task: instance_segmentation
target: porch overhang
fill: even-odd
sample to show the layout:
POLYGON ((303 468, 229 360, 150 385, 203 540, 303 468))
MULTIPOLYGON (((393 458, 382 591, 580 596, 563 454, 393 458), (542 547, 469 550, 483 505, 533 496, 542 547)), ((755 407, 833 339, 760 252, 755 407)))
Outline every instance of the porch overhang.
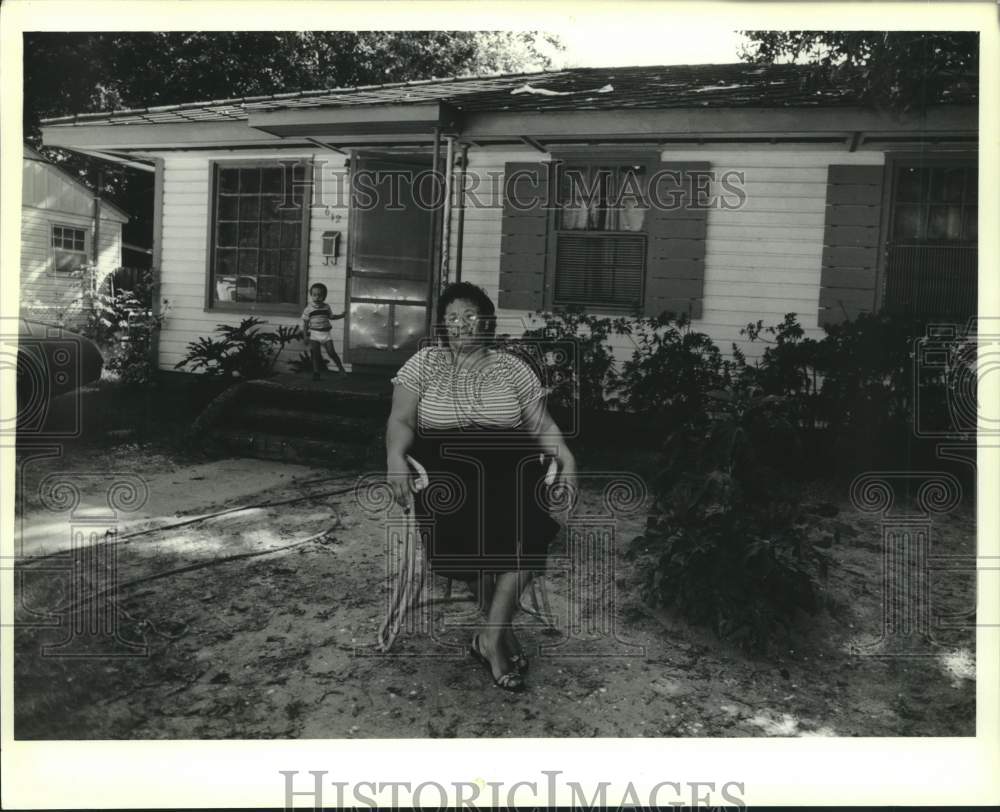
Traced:
POLYGON ((920 114, 893 114, 869 109, 848 107, 778 108, 680 108, 661 110, 599 110, 589 111, 468 113, 462 121, 461 136, 470 140, 515 139, 525 136, 541 141, 546 141, 586 136, 595 138, 619 136, 662 138, 685 136, 760 136, 804 135, 818 136, 859 131, 870 135, 919 136, 924 133, 978 133, 978 112, 976 107, 953 105, 930 108, 920 114))
POLYGON ((45 146, 73 149, 124 150, 160 150, 197 148, 222 149, 234 147, 280 145, 283 139, 267 133, 249 128, 245 119, 236 121, 114 125, 104 124, 59 124, 41 127, 42 141, 45 146))
POLYGON ((277 111, 251 111, 248 123, 251 129, 283 138, 301 136, 327 136, 432 133, 436 130, 455 130, 459 122, 459 115, 451 106, 442 102, 422 104, 389 104, 285 109, 277 111))
POLYGON ((430 144, 435 130, 474 145, 524 144, 527 137, 545 150, 569 144, 620 143, 668 144, 759 143, 843 143, 851 148, 897 148, 905 144, 954 145, 975 148, 978 135, 978 112, 975 106, 954 105, 931 108, 920 114, 893 114, 861 108, 746 108, 696 109, 462 113, 444 102, 303 108, 251 112, 248 120, 197 122, 106 124, 55 124, 42 127, 44 145, 69 149, 149 153, 168 150, 280 148, 315 148, 315 139, 339 147, 430 144))

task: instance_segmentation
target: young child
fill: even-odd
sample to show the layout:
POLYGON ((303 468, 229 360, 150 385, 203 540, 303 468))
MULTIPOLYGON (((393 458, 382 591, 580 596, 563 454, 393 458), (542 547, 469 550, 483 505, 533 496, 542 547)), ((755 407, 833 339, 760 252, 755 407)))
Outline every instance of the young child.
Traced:
POLYGON ((327 289, 323 283, 315 283, 309 288, 310 303, 304 310, 302 316, 302 324, 303 340, 309 344, 312 363, 314 380, 320 380, 321 360, 321 347, 325 349, 342 374, 345 370, 335 349, 331 336, 332 326, 331 321, 345 318, 345 313, 334 315, 330 306, 326 303, 327 289))

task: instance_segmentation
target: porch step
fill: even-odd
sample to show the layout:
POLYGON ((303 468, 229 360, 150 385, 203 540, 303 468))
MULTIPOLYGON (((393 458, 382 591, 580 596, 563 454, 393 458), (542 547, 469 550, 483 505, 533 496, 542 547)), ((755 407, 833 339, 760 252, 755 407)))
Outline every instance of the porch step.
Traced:
POLYGON ((277 434, 232 428, 216 430, 213 438, 231 455, 296 463, 326 464, 339 468, 356 468, 361 472, 380 463, 373 457, 371 445, 343 442, 335 443, 328 440, 299 436, 277 434))
POLYGON ((287 407, 290 402, 296 402, 303 410, 332 411, 344 415, 371 416, 373 410, 384 409, 386 418, 391 402, 391 383, 376 387, 366 382, 364 389, 359 386, 351 387, 347 384, 336 386, 340 381, 323 380, 317 383, 307 378, 296 379, 292 376, 281 376, 280 379, 249 381, 245 385, 252 393, 252 400, 259 405, 287 407))
POLYGON ((259 405, 254 401, 234 413, 231 418, 234 425, 251 431, 317 439, 342 440, 359 444, 366 444, 374 440, 384 426, 384 421, 374 421, 371 416, 367 418, 345 415, 327 410, 317 411, 283 408, 279 405, 259 405))
POLYGON ((384 464, 384 430, 391 403, 391 385, 385 380, 349 375, 327 374, 319 382, 306 375, 282 375, 271 379, 247 381, 231 387, 212 401, 195 422, 194 431, 203 438, 206 446, 234 455, 295 462, 325 463, 339 467, 347 465, 363 469, 384 464))

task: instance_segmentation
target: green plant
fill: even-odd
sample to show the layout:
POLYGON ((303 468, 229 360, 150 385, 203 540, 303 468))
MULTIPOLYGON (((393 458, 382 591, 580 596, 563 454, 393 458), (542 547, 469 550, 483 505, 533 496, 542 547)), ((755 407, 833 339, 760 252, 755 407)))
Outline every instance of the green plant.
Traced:
POLYGON ((753 650, 764 650, 780 629, 787 627, 799 611, 815 612, 817 605, 816 580, 824 575, 827 561, 822 551, 812 547, 797 518, 801 492, 791 461, 795 455, 797 435, 784 398, 763 394, 748 379, 736 378, 730 386, 706 394, 712 407, 703 430, 673 430, 664 447, 660 477, 656 480, 657 508, 648 519, 646 532, 633 541, 627 554, 640 562, 643 598, 654 605, 673 606, 693 622, 710 626, 720 637, 729 638, 753 650))
POLYGON ((956 335, 936 343, 949 360, 947 364, 926 364, 916 356, 917 342, 927 335, 927 321, 883 313, 864 314, 851 321, 826 326, 826 336, 820 341, 806 338, 794 314, 787 314, 781 325, 765 328, 760 320, 741 331, 753 341, 768 341, 769 346, 752 366, 733 348, 741 373, 767 393, 785 396, 797 425, 812 431, 816 462, 827 461, 847 474, 864 467, 904 464, 918 450, 917 430, 943 430, 951 424, 948 403, 957 380, 976 381, 969 368, 976 358, 965 338, 956 335), (775 337, 773 341, 763 338, 767 333, 775 337))
POLYGON ((300 327, 281 325, 274 331, 260 329, 266 322, 255 317, 245 317, 237 326, 217 325, 215 332, 219 334, 220 338, 202 337, 188 344, 186 356, 176 364, 175 368, 188 368, 192 371, 202 370, 208 374, 222 376, 228 380, 261 378, 272 375, 275 362, 283 348, 292 341, 301 339, 300 327))
POLYGON ((83 308, 85 320, 80 329, 80 333, 96 342, 104 357, 105 368, 126 385, 135 386, 151 383, 155 379, 157 367, 153 354, 156 334, 160 331, 169 309, 169 302, 165 299, 159 313, 154 313, 152 305, 156 291, 154 271, 148 270, 134 276, 133 284, 127 288, 114 286, 110 281, 115 273, 101 285, 97 284, 95 266, 82 266, 75 273, 83 283, 83 308))
POLYGON ((617 379, 624 405, 632 411, 656 417, 658 422, 671 430, 703 425, 708 405, 708 392, 721 388, 730 380, 729 365, 708 335, 691 330, 688 318, 683 315, 676 319, 670 314, 665 313, 657 317, 637 319, 622 331, 632 336, 636 348, 617 379))
MULTIPOLYGON (((295 358, 289 361, 289 367, 291 371, 298 374, 305 373, 309 373, 313 371, 312 359, 309 352, 303 351, 295 358)), ((325 357, 320 357, 320 369, 326 371, 329 367, 329 363, 325 357)))
POLYGON ((626 320, 595 317, 576 307, 557 312, 539 312, 544 322, 542 326, 525 331, 519 340, 511 340, 506 336, 499 337, 500 341, 508 350, 526 355, 528 360, 543 371, 543 381, 549 388, 549 404, 558 408, 572 408, 577 405, 584 410, 599 411, 617 406, 617 383, 614 354, 608 342, 610 335, 627 329, 626 320))

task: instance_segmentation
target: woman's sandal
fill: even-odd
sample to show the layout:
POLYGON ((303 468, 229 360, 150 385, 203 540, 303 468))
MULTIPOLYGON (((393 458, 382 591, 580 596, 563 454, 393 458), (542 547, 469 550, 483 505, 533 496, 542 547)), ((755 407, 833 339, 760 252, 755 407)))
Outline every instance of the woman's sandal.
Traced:
POLYGON ((518 651, 510 656, 512 664, 521 675, 526 674, 529 668, 529 661, 527 657, 522 651, 518 651))
POLYGON ((511 692, 521 692, 525 690, 526 686, 521 673, 516 670, 503 674, 498 678, 493 676, 492 666, 487 657, 479 650, 479 635, 475 634, 469 648, 469 652, 473 658, 482 664, 486 669, 495 686, 511 692))

